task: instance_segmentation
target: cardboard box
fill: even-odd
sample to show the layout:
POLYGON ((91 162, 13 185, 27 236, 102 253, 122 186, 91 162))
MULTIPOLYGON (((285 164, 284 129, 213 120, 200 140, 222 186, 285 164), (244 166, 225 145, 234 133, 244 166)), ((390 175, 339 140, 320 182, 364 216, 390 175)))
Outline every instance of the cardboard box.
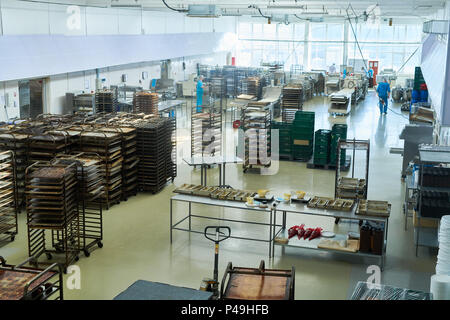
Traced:
POLYGON ((310 144, 310 141, 308 140, 295 140, 294 138, 293 143, 294 145, 307 146, 311 145, 310 144))
MULTIPOLYGON (((421 218, 420 221, 420 226, 425 228, 438 228, 439 222, 437 219, 423 218, 421 218)), ((419 221, 417 217, 417 214, 415 210, 413 210, 413 223, 414 227, 415 227, 419 226, 419 221)))

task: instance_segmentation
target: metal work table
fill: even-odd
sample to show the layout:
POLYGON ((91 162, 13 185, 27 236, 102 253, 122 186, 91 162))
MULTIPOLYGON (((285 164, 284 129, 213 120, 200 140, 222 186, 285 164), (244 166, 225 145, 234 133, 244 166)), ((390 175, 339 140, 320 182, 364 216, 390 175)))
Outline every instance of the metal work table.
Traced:
POLYGON ((204 234, 204 230, 193 230, 191 224, 193 218, 199 218, 230 222, 241 223, 253 225, 257 225, 269 227, 269 236, 265 239, 252 238, 232 235, 230 238, 253 241, 264 242, 268 243, 269 247, 269 257, 272 257, 272 244, 274 239, 272 235, 280 233, 272 230, 282 226, 272 222, 273 216, 273 212, 270 207, 266 208, 253 207, 249 207, 243 202, 227 200, 221 200, 204 197, 178 194, 179 195, 172 196, 170 200, 170 243, 172 243, 173 237, 173 230, 183 231, 193 233, 204 234), (269 223, 229 219, 204 216, 192 214, 192 204, 195 204, 218 207, 227 208, 257 212, 269 217, 269 223), (189 207, 188 215, 176 222, 173 221, 173 201, 187 202, 189 207), (184 228, 178 226, 188 219, 189 226, 188 229, 184 228))
MULTIPOLYGON (((276 225, 277 215, 278 211, 282 213, 282 228, 277 232, 272 228, 273 235, 272 238, 275 239, 279 233, 284 232, 287 239, 286 220, 286 213, 291 213, 307 215, 319 216, 342 219, 357 220, 366 220, 378 222, 383 222, 385 225, 383 238, 384 237, 385 241, 382 255, 378 255, 369 253, 357 252, 348 252, 322 248, 318 248, 318 243, 321 238, 317 238, 310 241, 303 241, 297 244, 281 244, 273 242, 272 254, 274 257, 275 245, 278 245, 284 247, 293 247, 318 250, 355 255, 369 257, 378 257, 381 261, 380 266, 383 270, 385 260, 387 245, 388 219, 387 217, 383 217, 364 215, 356 215, 357 204, 355 203, 351 211, 330 210, 326 209, 310 208, 305 204, 301 203, 291 203, 289 204, 281 203, 274 209, 273 220, 274 225, 276 225)), ((336 233, 335 240, 343 240, 346 235, 336 233)))
POLYGON ((201 166, 201 185, 207 186, 207 169, 209 166, 217 164, 219 167, 219 186, 224 187, 228 187, 225 182, 226 178, 226 163, 241 163, 244 161, 240 158, 235 156, 208 156, 204 157, 194 156, 195 157, 183 158, 183 161, 190 166, 201 166))

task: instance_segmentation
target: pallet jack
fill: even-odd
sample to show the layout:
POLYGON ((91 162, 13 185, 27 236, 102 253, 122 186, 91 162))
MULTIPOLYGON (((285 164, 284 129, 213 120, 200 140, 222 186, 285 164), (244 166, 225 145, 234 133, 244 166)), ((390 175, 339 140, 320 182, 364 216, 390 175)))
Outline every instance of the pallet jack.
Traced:
POLYGON ((231 229, 226 226, 207 226, 204 230, 204 235, 208 240, 213 241, 215 245, 214 264, 213 278, 204 278, 200 287, 200 290, 205 291, 212 292, 213 294, 212 299, 216 300, 219 299, 219 287, 218 274, 219 252, 219 243, 227 239, 231 236, 231 229), (208 231, 215 228, 215 236, 216 237, 212 238, 208 236, 208 231), (224 230, 225 232, 220 231, 224 230))

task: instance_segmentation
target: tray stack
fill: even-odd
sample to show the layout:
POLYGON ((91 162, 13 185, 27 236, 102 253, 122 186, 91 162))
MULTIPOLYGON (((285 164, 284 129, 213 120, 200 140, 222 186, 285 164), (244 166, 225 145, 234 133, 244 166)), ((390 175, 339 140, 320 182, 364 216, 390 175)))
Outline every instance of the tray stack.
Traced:
POLYGON ((349 199, 365 199, 367 195, 365 191, 366 189, 366 180, 364 179, 340 177, 337 182, 337 187, 336 189, 338 198, 349 199))
POLYGON ((244 132, 245 151, 243 169, 246 173, 248 169, 255 168, 255 169, 270 166, 271 162, 271 128, 270 109, 260 105, 254 105, 250 103, 242 110, 242 117, 241 121, 244 132))
POLYGON ((292 137, 292 156, 294 160, 308 161, 311 158, 313 151, 314 125, 315 127, 315 113, 307 111, 296 111, 294 120, 292 123, 292 129, 291 133, 292 137))
POLYGON ((142 91, 144 92, 136 92, 134 98, 134 112, 137 113, 142 113, 150 115, 158 116, 158 102, 159 98, 157 93, 148 92, 142 91))
POLYGON ((236 71, 236 67, 234 66, 224 66, 223 69, 223 75, 225 79, 226 85, 226 92, 227 96, 232 97, 238 96, 237 95, 237 88, 236 84, 237 82, 236 71))
POLYGON ((314 148, 314 157, 313 162, 317 165, 325 165, 329 163, 330 148, 331 142, 331 130, 321 129, 316 131, 315 135, 314 148))
POLYGON ((47 254, 48 260, 52 258, 51 253, 59 253, 64 254, 64 268, 66 268, 72 263, 78 259, 78 254, 80 246, 80 230, 78 206, 78 191, 77 170, 74 164, 69 165, 42 163, 38 162, 27 168, 26 177, 26 202, 29 256, 37 260, 43 253, 47 254), (45 241, 45 230, 52 230, 52 246, 54 250, 47 250, 45 241))
POLYGON ((109 209, 112 205, 120 202, 122 195, 122 166, 123 162, 122 145, 122 137, 120 132, 104 132, 97 130, 99 131, 91 131, 81 132, 79 151, 83 152, 96 153, 101 157, 103 163, 102 168, 102 172, 105 179, 105 191, 103 195, 102 200, 106 208, 109 209))
POLYGON ((172 165, 172 161, 168 161, 172 154, 171 131, 172 126, 171 119, 167 118, 154 118, 146 122, 142 122, 137 125, 137 138, 138 142, 137 149, 139 157, 138 174, 139 186, 139 190, 156 193, 163 189, 166 183, 174 177, 168 176, 169 169, 172 165))
POLYGON ((260 78, 258 77, 247 77, 242 83, 242 93, 244 94, 251 95, 257 97, 258 97, 260 89, 260 78))
POLYGON ((14 152, 15 158, 16 181, 17 195, 17 205, 19 208, 23 206, 25 202, 25 172, 27 165, 27 161, 28 135, 24 134, 9 132, 0 132, 0 151, 6 151, 10 150, 14 152))
POLYGON ((138 185, 138 166, 139 160, 137 150, 137 129, 130 127, 121 127, 119 128, 122 133, 122 137, 123 143, 122 142, 124 159, 123 164, 123 182, 122 186, 123 192, 123 199, 126 200, 129 196, 137 195, 138 185))
POLYGON ((167 156, 166 168, 167 180, 171 179, 173 183, 173 181, 177 175, 177 165, 176 160, 177 162, 176 130, 176 118, 167 118, 167 125, 166 123, 167 129, 167 146, 168 148, 166 156, 167 156))
POLYGON ((53 159, 57 154, 62 153, 68 153, 72 151, 72 148, 77 141, 79 137, 79 132, 73 131, 49 131, 42 134, 32 135, 28 138, 28 160, 28 166, 38 161, 49 161, 53 159))
POLYGON ((95 94, 95 107, 96 113, 111 113, 116 111, 118 102, 116 97, 113 91, 109 90, 98 90, 95 94))
POLYGON ((18 231, 17 220, 17 196, 16 185, 15 164, 14 153, 11 151, 0 152, 0 241, 7 239, 13 241, 18 231))
POLYGON ((302 110, 303 100, 303 88, 302 84, 291 84, 284 87, 282 91, 282 99, 281 103, 282 113, 282 122, 292 122, 295 117, 295 113, 300 110, 302 110))
POLYGON ((89 249, 96 244, 102 248, 103 230, 102 199, 105 187, 105 181, 102 172, 102 160, 97 154, 91 153, 73 153, 67 155, 63 154, 57 156, 53 163, 60 164, 64 164, 68 165, 74 163, 77 168, 77 177, 79 185, 79 195, 78 208, 80 216, 80 234, 81 248, 86 256, 90 255, 89 249))

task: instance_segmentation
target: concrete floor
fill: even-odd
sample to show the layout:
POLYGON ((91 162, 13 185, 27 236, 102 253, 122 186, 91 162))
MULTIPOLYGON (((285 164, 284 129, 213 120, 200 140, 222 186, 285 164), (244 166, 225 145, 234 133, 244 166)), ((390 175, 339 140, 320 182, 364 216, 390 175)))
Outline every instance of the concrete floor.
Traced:
MULTIPOLYGON (((184 109, 178 111, 178 175, 174 183, 156 195, 141 194, 113 207, 104 213, 104 248, 95 250, 88 259, 82 253, 77 264, 81 271, 81 289, 65 290, 65 299, 111 299, 139 279, 162 282, 185 287, 198 288, 203 277, 212 277, 214 244, 200 235, 175 230, 173 245, 169 240, 169 198, 173 195, 172 190, 183 183, 200 183, 200 169, 194 170, 181 161, 182 156, 190 153, 190 140, 189 120, 184 109)), ((382 282, 424 291, 429 289, 429 276, 433 274, 436 258, 434 254, 425 248, 420 248, 416 258, 410 218, 408 231, 404 231, 404 217, 402 212, 403 186, 400 178, 401 156, 389 154, 389 148, 402 145, 398 138, 404 124, 408 122, 398 106, 392 107, 396 113, 389 111, 387 116, 379 116, 376 95, 371 91, 364 101, 353 107, 350 115, 346 117, 329 117, 327 98, 317 97, 305 104, 304 109, 316 112, 315 129, 330 128, 335 123, 348 123, 348 138, 371 139, 369 190, 369 199, 389 201, 392 205, 389 229, 386 266, 382 276, 382 282)), ((302 250, 286 249, 285 255, 278 249, 273 260, 268 260, 268 246, 264 243, 230 239, 221 243, 219 274, 220 279, 229 260, 236 266, 257 267, 262 259, 266 260, 266 266, 276 268, 296 268, 295 299, 348 299, 357 281, 367 279, 366 269, 369 265, 378 263, 376 259, 365 259, 302 250)), ((236 188, 252 189, 267 188, 280 195, 291 190, 304 190, 317 195, 334 196, 334 172, 317 169, 307 169, 304 162, 281 161, 276 175, 264 176, 253 174, 243 174, 241 165, 227 165, 227 183, 236 188)), ((20 231, 15 241, 0 248, 0 253, 13 265, 27 259, 26 223, 24 212, 19 217, 20 231)), ((357 224, 344 221, 335 227, 334 219, 288 215, 287 226, 304 223, 308 226, 320 226, 327 230, 357 230, 357 224)), ((256 213, 193 205, 193 212, 219 217, 248 219, 268 222, 268 218, 256 213)), ((231 223, 221 223, 231 227, 233 235, 246 235, 259 236, 267 234, 267 228, 231 223)), ((236 142, 235 133, 228 122, 225 141, 227 152, 232 152, 236 142)), ((207 224, 216 224, 213 220, 198 220, 193 220, 193 227, 202 230, 207 224)), ((174 208, 177 217, 182 217, 187 211, 187 204, 176 204, 174 208)), ((218 169, 209 169, 209 183, 218 182, 218 169)), ((362 167, 363 160, 359 160, 356 167, 362 167)))

